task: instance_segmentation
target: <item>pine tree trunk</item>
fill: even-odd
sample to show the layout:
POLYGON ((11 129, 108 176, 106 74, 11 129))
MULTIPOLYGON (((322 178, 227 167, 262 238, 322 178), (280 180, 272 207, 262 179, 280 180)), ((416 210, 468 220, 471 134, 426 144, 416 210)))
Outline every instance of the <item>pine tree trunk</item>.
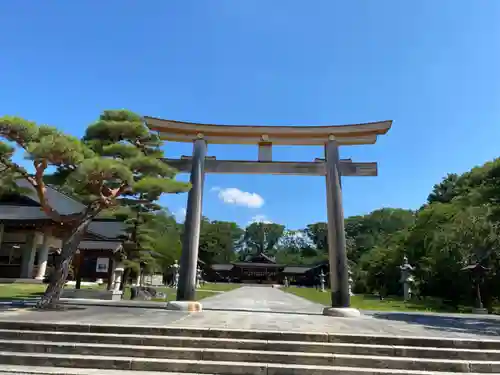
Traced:
POLYGON ((50 278, 50 282, 44 294, 36 306, 39 309, 48 309, 56 307, 62 293, 70 268, 73 258, 84 235, 90 223, 95 215, 87 215, 87 217, 78 224, 64 241, 62 246, 60 260, 50 278))

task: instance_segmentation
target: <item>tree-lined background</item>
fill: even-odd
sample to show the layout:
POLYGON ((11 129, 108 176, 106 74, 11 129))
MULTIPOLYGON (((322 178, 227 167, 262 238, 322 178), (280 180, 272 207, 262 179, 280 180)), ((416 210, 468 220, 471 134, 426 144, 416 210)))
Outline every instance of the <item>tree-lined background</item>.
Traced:
MULTIPOLYGON (((500 158, 461 175, 450 174, 434 187, 422 207, 415 211, 397 208, 383 208, 364 215, 347 217, 345 221, 348 257, 353 274, 355 294, 380 293, 384 295, 402 295, 399 267, 405 254, 414 268, 416 298, 438 298, 451 305, 473 305, 475 296, 474 287, 470 273, 462 269, 469 265, 478 263, 487 269, 482 289, 483 299, 487 307, 496 304, 500 296, 500 267, 499 263, 500 245, 499 231, 500 209, 500 158)), ((274 223, 253 223, 242 229, 235 222, 213 221, 203 217, 200 244, 200 258, 208 264, 242 260, 261 251, 276 258, 277 263, 292 264, 314 264, 328 259, 327 250, 327 227, 325 222, 312 223, 300 230, 288 230, 282 225, 274 223)), ((182 224, 172 224, 176 234, 169 236, 169 240, 179 244, 182 233, 182 224)), ((179 251, 180 245, 163 245, 167 253, 171 247, 179 251)))
MULTIPOLYGON (((140 264, 150 270, 166 273, 174 261, 180 258, 183 226, 157 201, 161 194, 187 191, 189 186, 175 180, 175 172, 158 159, 162 157, 161 143, 144 125, 139 116, 127 111, 106 111, 90 126, 81 140, 62 133, 55 128, 43 126, 15 117, 0 118, 0 135, 5 142, 0 142, 0 194, 10 193, 17 189, 13 181, 19 179, 27 181, 35 190, 46 213, 66 229, 65 248, 62 266, 67 267, 51 283, 61 285, 83 230, 91 219, 98 216, 113 216, 126 223, 124 251, 120 255, 130 273, 138 270, 140 264), (81 199, 86 208, 81 215, 62 217, 44 199, 45 185, 51 183, 81 199), (14 161, 15 150, 25 151, 30 168, 14 161)), ((487 269, 484 281, 483 298, 487 306, 495 304, 500 295, 499 238, 500 208, 500 158, 461 175, 451 174, 435 185, 424 204, 416 211, 397 208, 383 208, 364 215, 348 217, 345 221, 348 257, 353 275, 355 293, 401 294, 399 266, 405 254, 414 268, 416 296, 435 297, 452 304, 472 304, 474 294, 470 276, 463 268, 478 263, 487 269)), ((224 263, 245 259, 260 252, 275 257, 277 262, 290 265, 313 264, 327 260, 327 227, 325 222, 312 223, 299 230, 290 230, 281 224, 257 222, 242 228, 236 222, 210 220, 204 216, 201 226, 199 257, 205 264, 224 263)))
MULTIPOLYGON (((438 298, 451 305, 473 304, 475 295, 469 272, 463 270, 467 265, 479 263, 487 268, 482 291, 485 305, 490 306, 500 298, 500 267, 499 263, 500 245, 499 232, 500 158, 461 175, 448 175, 432 189, 426 202, 416 211, 397 208, 383 208, 364 215, 347 217, 345 221, 348 256, 354 280, 354 292, 359 294, 378 293, 385 295, 402 295, 399 267, 405 254, 414 268, 416 298, 438 298)), ((244 229, 234 222, 214 221, 204 217, 202 221, 200 241, 200 259, 208 264, 227 263, 238 260, 245 260, 248 256, 262 252, 274 257, 278 263, 293 265, 314 264, 328 259, 327 227, 325 222, 312 223, 300 230, 287 230, 285 226, 274 223, 252 223, 244 229)), ((154 245, 156 252, 163 254, 158 269, 167 269, 174 260, 179 259, 183 226, 167 213, 161 212, 157 217, 159 231, 154 245)))

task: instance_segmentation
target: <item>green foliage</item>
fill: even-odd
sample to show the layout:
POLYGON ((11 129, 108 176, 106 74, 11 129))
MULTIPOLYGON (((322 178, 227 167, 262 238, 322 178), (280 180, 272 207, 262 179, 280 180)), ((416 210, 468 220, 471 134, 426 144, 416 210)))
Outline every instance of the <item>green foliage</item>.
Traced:
POLYGON ((313 264, 326 259, 326 254, 316 249, 312 240, 308 236, 305 230, 286 230, 283 234, 278 243, 274 252, 272 252, 275 258, 277 263, 284 264, 293 264, 297 265, 304 264, 313 264))
MULTIPOLYGON (((88 128, 83 141, 99 155, 100 159, 113 164, 115 173, 127 172, 127 176, 121 175, 116 181, 127 181, 127 189, 123 191, 123 197, 120 202, 127 210, 116 211, 116 217, 123 219, 126 227, 126 239, 121 256, 127 266, 136 273, 140 265, 150 269, 163 269, 167 263, 173 261, 172 256, 167 255, 167 247, 171 247, 171 252, 176 253, 179 245, 179 238, 177 230, 167 234, 163 233, 162 240, 158 239, 158 230, 156 222, 161 219, 165 222, 164 216, 157 216, 159 207, 156 202, 162 194, 186 192, 189 188, 188 184, 174 180, 175 171, 162 161, 163 154, 158 138, 145 127, 141 117, 129 111, 105 111, 96 122, 88 128)), ((97 165, 96 174, 102 174, 97 165)), ((115 183, 113 188, 119 188, 119 184, 115 183)))
MULTIPOLYGON (((500 279, 500 220, 500 159, 496 159, 461 175, 450 174, 440 183, 435 185, 426 204, 411 217, 400 210, 399 221, 395 221, 385 213, 377 218, 372 212, 368 227, 356 223, 355 244, 350 254, 350 259, 356 261, 356 290, 362 293, 380 290, 384 293, 393 294, 401 293, 398 267, 404 254, 408 256, 410 262, 415 268, 414 274, 417 292, 423 296, 440 298, 455 306, 462 304, 473 305, 475 296, 475 282, 464 268, 468 265, 478 263, 487 269, 482 282, 482 292, 483 302, 488 306, 500 298, 497 286, 500 279)), ((349 217, 346 221, 346 235, 352 237, 350 221, 355 219, 349 217)))
POLYGON ((275 246, 283 235, 285 228, 283 225, 272 223, 254 222, 245 229, 243 240, 247 251, 254 254, 265 253, 273 250, 275 246))
POLYGON ((432 191, 427 199, 428 203, 451 203, 452 199, 459 195, 458 182, 458 174, 448 174, 439 184, 435 184, 432 191))
POLYGON ((207 264, 222 263, 230 263, 236 259, 236 247, 244 232, 235 222, 217 221, 211 221, 203 217, 201 225, 199 252, 199 258, 207 264))
POLYGON ((159 207, 156 202, 163 193, 175 193, 188 191, 189 185, 174 180, 175 172, 162 161, 163 153, 160 147, 161 143, 157 135, 150 132, 139 115, 125 110, 112 110, 103 112, 97 121, 88 127, 82 140, 66 134, 53 127, 36 124, 18 117, 7 116, 0 118, 0 165, 8 169, 8 173, 0 178, 0 193, 8 193, 16 189, 16 178, 24 178, 35 189, 43 209, 53 220, 65 225, 68 241, 63 244, 61 262, 42 302, 57 300, 68 271, 68 266, 90 221, 104 210, 108 216, 121 217, 126 227, 122 257, 129 268, 137 271, 139 264, 155 266, 154 248, 158 240, 155 230, 150 227, 159 207), (45 197, 46 182, 57 184, 61 190, 78 198, 87 206, 81 213, 66 217, 57 211, 45 197), (15 150, 22 150, 33 163, 33 174, 12 160, 15 150), (55 173, 47 173, 51 168, 55 168, 55 173))
POLYGON ((316 223, 307 225, 305 231, 308 236, 312 241, 317 249, 322 251, 326 253, 328 251, 327 224, 323 222, 316 223))
POLYGON ((166 272, 175 261, 180 259, 181 251, 181 233, 182 229, 181 225, 177 224, 174 217, 167 212, 163 210, 155 213, 154 216, 154 220, 151 220, 148 224, 148 228, 152 230, 154 239, 153 248, 155 260, 158 268, 165 272, 166 272))
POLYGON ((6 166, 0 164, 0 198, 13 195, 24 194, 29 194, 30 190, 26 188, 22 188, 18 186, 15 182, 20 178, 22 178, 22 176, 6 166))
POLYGON ((93 157, 93 153, 81 141, 75 137, 67 135, 52 127, 44 126, 39 126, 36 138, 31 142, 26 145, 27 158, 37 161, 46 161, 55 166, 79 166, 85 159, 93 157))
POLYGON ((35 122, 28 121, 19 117, 11 116, 5 116, 0 118, 0 133, 7 141, 15 143, 19 145, 26 145, 31 142, 36 141, 38 134, 38 127, 35 122))

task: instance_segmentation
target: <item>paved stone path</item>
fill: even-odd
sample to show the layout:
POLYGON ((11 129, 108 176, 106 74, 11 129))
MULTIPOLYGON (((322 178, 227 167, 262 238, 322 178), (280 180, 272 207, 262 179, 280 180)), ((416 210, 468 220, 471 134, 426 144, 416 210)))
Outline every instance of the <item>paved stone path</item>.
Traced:
POLYGON ((415 314, 380 312, 376 313, 368 313, 359 318, 351 319, 329 317, 320 315, 321 306, 272 288, 260 287, 243 287, 236 290, 202 300, 204 308, 211 309, 198 313, 190 313, 147 308, 100 306, 69 306, 67 311, 39 311, 27 308, 0 308, 0 320, 15 321, 51 321, 88 324, 193 327, 313 332, 389 335, 399 336, 454 337, 479 337, 491 339, 500 339, 500 316, 488 316, 433 314, 415 314), (261 311, 244 311, 250 308, 261 311), (233 311, 224 311, 219 309, 228 309, 233 311))
POLYGON ((283 292, 277 288, 253 286, 249 287, 245 286, 225 293, 203 299, 202 302, 203 308, 209 310, 233 310, 248 311, 271 312, 285 312, 308 313, 314 313, 321 314, 323 309, 322 305, 314 303, 292 294, 283 292))

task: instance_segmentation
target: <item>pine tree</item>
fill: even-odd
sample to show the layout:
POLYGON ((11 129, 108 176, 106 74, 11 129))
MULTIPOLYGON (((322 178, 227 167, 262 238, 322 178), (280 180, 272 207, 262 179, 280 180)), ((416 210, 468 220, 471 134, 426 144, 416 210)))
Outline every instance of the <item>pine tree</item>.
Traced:
POLYGON ((0 119, 0 135, 6 142, 0 141, 0 163, 16 176, 24 179, 34 188, 41 206, 46 215, 56 222, 60 223, 64 234, 60 260, 51 276, 50 282, 45 293, 37 304, 39 308, 53 307, 57 304, 67 277, 73 257, 91 221, 105 210, 120 206, 125 207, 137 214, 135 218, 131 215, 126 222, 126 234, 125 249, 133 248, 139 250, 139 246, 147 247, 144 233, 133 228, 140 225, 137 216, 153 210, 157 207, 154 203, 164 193, 176 193, 185 191, 189 188, 188 184, 174 180, 175 172, 161 160, 160 139, 147 129, 140 116, 125 110, 112 110, 103 112, 99 119, 88 127, 83 140, 63 133, 55 128, 43 125, 39 127, 36 123, 17 117, 6 116, 0 119), (48 175, 54 166, 57 170, 51 177, 50 181, 58 183, 63 190, 68 191, 86 206, 81 212, 65 216, 49 203, 46 195, 48 175), (17 149, 25 150, 27 159, 33 162, 34 174, 30 172, 20 164, 13 161, 12 157, 17 149))

